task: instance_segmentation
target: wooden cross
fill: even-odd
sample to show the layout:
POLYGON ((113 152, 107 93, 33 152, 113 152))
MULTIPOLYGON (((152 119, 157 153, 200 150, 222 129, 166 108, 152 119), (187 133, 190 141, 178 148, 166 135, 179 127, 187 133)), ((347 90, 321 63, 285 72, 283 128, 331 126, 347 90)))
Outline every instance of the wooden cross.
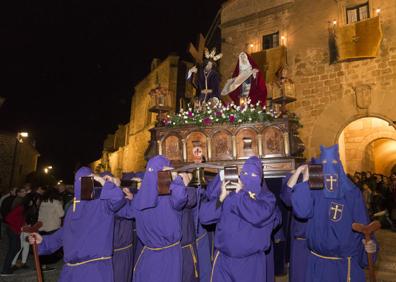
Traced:
POLYGON ((338 179, 334 178, 333 177, 331 174, 329 179, 328 177, 326 180, 328 182, 330 182, 330 186, 329 190, 332 191, 333 191, 334 187, 333 189, 333 182, 337 182, 337 180, 338 179))
MULTIPOLYGON (((33 247, 33 251, 34 257, 35 266, 37 277, 37 281, 39 282, 43 282, 43 280, 40 263, 38 253, 38 247, 36 243, 34 243, 32 247, 33 247)), ((41 228, 43 224, 40 221, 38 222, 32 226, 28 226, 28 225, 22 227, 22 232, 31 233, 38 233, 39 229, 41 228)))
POLYGON ((199 34, 198 45, 198 50, 191 42, 189 45, 188 50, 191 55, 194 59, 197 64, 201 64, 203 63, 203 59, 205 46, 206 41, 205 37, 201 34, 199 34))
MULTIPOLYGON (((370 241, 371 240, 371 236, 373 233, 381 228, 381 225, 379 221, 374 221, 367 225, 365 225, 358 223, 353 223, 352 225, 352 229, 357 232, 362 233, 364 234, 366 242, 370 241)), ((375 273, 372 256, 371 254, 367 253, 368 258, 369 274, 370 282, 375 282, 376 280, 375 273)))

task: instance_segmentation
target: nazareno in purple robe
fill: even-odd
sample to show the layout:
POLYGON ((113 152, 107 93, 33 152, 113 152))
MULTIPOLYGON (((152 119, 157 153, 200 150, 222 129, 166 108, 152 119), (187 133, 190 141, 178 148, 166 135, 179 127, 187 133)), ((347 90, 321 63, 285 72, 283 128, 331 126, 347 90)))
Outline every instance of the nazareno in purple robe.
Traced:
POLYGON ((214 228, 211 226, 206 226, 202 225, 199 216, 200 203, 207 201, 209 198, 209 196, 215 188, 220 182, 220 178, 217 174, 217 176, 209 182, 206 189, 199 188, 197 190, 198 200, 197 207, 193 209, 196 228, 196 244, 198 256, 199 268, 199 282, 209 282, 212 266, 212 261, 214 258, 214 232, 210 230, 214 228))
POLYGON ((197 188, 187 187, 186 189, 188 201, 182 211, 182 240, 181 238, 182 252, 183 263, 182 272, 182 282, 195 282, 199 281, 199 264, 196 245, 196 228, 195 224, 194 211, 197 207, 197 188))
POLYGON ((125 203, 125 199, 121 189, 111 182, 106 182, 100 194, 100 198, 95 200, 87 201, 81 201, 81 177, 90 175, 92 172, 89 168, 83 167, 78 170, 75 176, 74 189, 75 200, 73 206, 68 210, 63 227, 53 234, 43 237, 43 241, 39 246, 39 254, 48 254, 52 253, 63 246, 65 264, 59 279, 62 282, 78 282, 82 281, 87 282, 113 282, 113 276, 112 262, 113 244, 114 213, 122 207, 125 203))
MULTIPOLYGON (((217 202, 217 198, 211 196, 211 201, 202 204, 200 211, 200 218, 202 223, 206 224, 217 223, 215 234, 215 241, 216 253, 211 275, 211 281, 215 282, 224 281, 266 281, 266 259, 264 251, 270 247, 271 233, 273 229, 275 219, 274 214, 276 200, 274 195, 266 188, 262 188, 262 167, 260 159, 256 157, 250 157, 245 163, 240 174, 240 178, 244 188, 238 193, 232 192, 224 201, 220 208, 217 202)), ((220 194, 219 186, 216 193, 220 194)))
MULTIPOLYGON (((136 228, 136 222, 134 218, 133 221, 133 250, 134 254, 133 267, 134 269, 137 260, 143 248, 143 244, 140 240, 137 235, 136 228)), ((144 177, 144 172, 145 171, 141 172, 134 173, 133 177, 136 177, 141 179, 141 181, 144 177)))
MULTIPOLYGON (((306 228, 307 220, 305 219, 298 218, 292 210, 290 232, 290 239, 291 243, 290 254, 289 281, 292 282, 305 282, 305 275, 307 267, 307 263, 309 255, 309 250, 307 246, 306 237, 306 228)), ((288 174, 283 181, 280 196, 284 204, 288 207, 292 206, 291 202, 292 190, 287 184, 290 178, 291 174, 288 174)))
POLYGON ((306 233, 307 244, 310 251, 308 259, 305 282, 314 282, 319 281, 324 282, 365 281, 364 268, 367 264, 367 256, 362 241, 363 235, 352 230, 352 224, 356 222, 365 224, 369 222, 367 211, 360 190, 349 179, 344 172, 338 152, 338 145, 325 148, 321 146, 321 154, 319 160, 323 165, 324 183, 326 187, 322 190, 310 190, 308 182, 300 182, 293 187, 292 199, 292 206, 295 213, 298 217, 307 219, 306 233))
MULTIPOLYGON (((124 218, 117 215, 116 214, 114 227, 113 248, 113 264, 114 282, 131 282, 132 280, 134 260, 134 236, 133 231, 135 227, 134 221, 131 219, 124 218)), ((129 173, 127 174, 123 174, 122 179, 131 179, 136 175, 133 173, 129 173)))
MULTIPOLYGON (((274 218, 273 225, 273 229, 270 248, 269 249, 265 251, 266 257, 266 281, 269 282, 275 282, 275 257, 274 259, 275 251, 274 253, 275 244, 274 242, 280 241, 284 241, 285 239, 284 235, 283 230, 282 228, 279 228, 282 223, 282 215, 280 209, 276 206, 273 217, 274 218)), ((264 185, 263 188, 266 189, 266 185, 264 185)))
POLYGON ((182 236, 181 224, 182 210, 187 202, 187 196, 185 186, 181 177, 177 177, 170 186, 171 194, 164 196, 159 196, 157 186, 158 180, 157 173, 170 164, 169 160, 162 156, 155 156, 148 162, 145 175, 140 189, 133 201, 124 207, 119 214, 128 218, 135 218, 137 234, 144 246, 138 257, 134 269, 133 282, 154 282, 171 281, 178 282, 182 281, 182 250, 180 241, 182 236))

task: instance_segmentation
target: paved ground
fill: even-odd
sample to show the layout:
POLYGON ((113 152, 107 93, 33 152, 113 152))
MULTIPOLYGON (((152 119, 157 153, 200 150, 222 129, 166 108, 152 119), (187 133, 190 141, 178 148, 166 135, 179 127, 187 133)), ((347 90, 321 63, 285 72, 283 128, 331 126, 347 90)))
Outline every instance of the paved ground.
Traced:
MULTIPOLYGON (((377 233, 377 237, 381 248, 376 267, 377 273, 377 282, 396 282, 396 233, 393 233, 387 230, 382 230, 377 233)), ((35 282, 36 278, 33 265, 32 255, 30 255, 28 262, 30 269, 26 270, 18 270, 13 277, 0 277, 0 282, 35 282)), ((62 265, 62 261, 57 264, 53 265, 57 269, 54 271, 44 272, 44 278, 45 282, 56 282, 62 265)), ((3 238, 0 242, 0 262, 2 266, 6 250, 6 238, 3 238)), ((276 277, 276 282, 287 282, 288 280, 287 276, 276 277)))
MULTIPOLYGON (((34 270, 34 266, 33 255, 29 253, 27 264, 29 267, 29 269, 17 270, 13 276, 5 277, 0 277, 0 282, 37 282, 36 275, 34 270)), ((56 269, 45 273, 43 273, 44 281, 47 282, 56 282, 59 276, 60 270, 62 266, 62 261, 61 261, 55 265, 50 265, 56 269)), ((0 241, 0 273, 2 268, 7 249, 6 245, 7 243, 7 239, 4 230, 2 230, 2 238, 0 241)))

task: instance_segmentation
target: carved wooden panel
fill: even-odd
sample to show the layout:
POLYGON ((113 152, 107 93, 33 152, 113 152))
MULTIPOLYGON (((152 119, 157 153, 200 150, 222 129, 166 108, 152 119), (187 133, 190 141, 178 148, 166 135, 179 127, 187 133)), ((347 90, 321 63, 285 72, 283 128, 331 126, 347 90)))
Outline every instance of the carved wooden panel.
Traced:
POLYGON ((279 162, 277 163, 264 163, 263 166, 263 170, 264 172, 273 171, 279 171, 286 170, 284 171, 291 170, 294 168, 292 162, 279 162))
POLYGON ((258 155, 257 138, 257 134, 254 130, 247 128, 246 128, 239 131, 236 136, 237 158, 240 159, 244 159, 254 155, 258 155))
POLYGON ((193 162, 195 159, 193 149, 199 147, 201 148, 202 152, 202 156, 206 161, 207 159, 207 143, 206 136, 201 132, 191 132, 187 137, 187 141, 186 139, 187 145, 187 162, 193 162))
POLYGON ((263 137, 263 157, 284 156, 285 154, 284 147, 284 143, 283 132, 279 129, 275 127, 269 127, 264 130, 262 135, 263 137))
POLYGON ((227 132, 223 130, 217 132, 212 136, 211 141, 211 159, 215 161, 224 160, 231 160, 233 159, 232 154, 232 139, 231 135, 227 132))
POLYGON ((174 135, 170 135, 163 141, 162 146, 163 153, 169 160, 174 161, 182 161, 183 159, 182 157, 183 149, 181 140, 176 136, 174 135))

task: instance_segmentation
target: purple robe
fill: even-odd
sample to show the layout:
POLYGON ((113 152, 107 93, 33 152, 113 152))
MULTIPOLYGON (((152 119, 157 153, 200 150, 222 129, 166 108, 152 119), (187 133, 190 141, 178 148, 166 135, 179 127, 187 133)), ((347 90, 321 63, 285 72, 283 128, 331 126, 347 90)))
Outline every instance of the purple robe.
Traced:
POLYGON ((207 101, 212 97, 220 98, 220 76, 217 70, 212 67, 212 68, 209 72, 205 72, 205 67, 206 63, 200 67, 197 74, 193 75, 192 82, 193 86, 197 89, 197 96, 200 102, 207 101), (205 90, 209 90, 207 94, 205 94, 205 90))
MULTIPOLYGON (((133 220, 120 217, 116 215, 115 219, 113 241, 113 266, 114 282, 132 282, 133 264, 134 257, 133 240, 133 220)), ((130 179, 135 176, 133 173, 123 173, 122 179, 130 179)), ((106 171, 99 174, 101 177, 108 176, 113 176, 110 172, 106 171)))
MULTIPOLYGON (((134 223, 132 219, 128 219, 117 216, 115 218, 114 230, 113 245, 113 264, 114 282, 131 282, 133 273, 134 249, 133 231, 134 227, 134 223)), ((123 173, 122 179, 131 179, 135 175, 132 173, 123 173)), ((108 175, 112 176, 111 173, 102 173, 101 175, 108 175)))
POLYGON ((124 207, 119 214, 123 213, 124 217, 136 219, 136 227, 137 234, 144 246, 137 259, 133 276, 134 282, 149 282, 171 281, 178 282, 182 281, 182 250, 180 241, 182 236, 181 224, 182 210, 187 202, 187 196, 185 186, 181 177, 177 177, 171 184, 171 194, 166 196, 159 196, 157 188, 157 173, 165 167, 170 165, 169 160, 162 156, 155 156, 148 162, 145 175, 140 189, 133 201, 124 207))
MULTIPOLYGON (((208 202, 203 203, 200 212, 200 218, 202 223, 206 224, 217 223, 215 235, 215 246, 217 250, 214 261, 211 276, 211 281, 266 281, 266 259, 264 251, 270 247, 271 233, 273 229, 275 204, 276 200, 273 194, 266 187, 262 189, 262 167, 260 159, 256 157, 251 157, 245 163, 240 174, 240 178, 244 188, 239 193, 231 192, 219 208, 217 198, 213 198, 208 202)), ((217 186, 217 193, 219 196, 220 190, 217 186)))
POLYGON ((220 98, 220 88, 219 90, 220 79, 219 75, 217 71, 213 69, 210 70, 208 74, 206 74, 207 78, 206 79, 207 81, 205 82, 205 73, 204 68, 202 68, 199 73, 198 83, 199 99, 202 102, 205 98, 205 93, 206 85, 205 83, 207 83, 208 90, 212 91, 213 92, 207 94, 206 96, 206 100, 204 101, 207 101, 213 97, 220 98))
POLYGON ((113 262, 114 282, 132 282, 133 266, 134 256, 133 233, 134 223, 132 219, 128 219, 119 217, 116 217, 115 220, 114 232, 113 255, 113 262))
POLYGON ((209 182, 206 189, 199 188, 197 191, 199 201, 196 209, 194 209, 194 218, 196 221, 196 243, 198 255, 199 267, 199 282, 209 282, 212 266, 212 261, 214 258, 214 245, 213 232, 208 230, 209 226, 203 226, 200 221, 199 216, 200 203, 201 203, 207 200, 209 196, 219 183, 220 181, 220 177, 216 176, 213 180, 209 182))
POLYGON ((196 243, 196 230, 194 212, 197 206, 197 189, 192 187, 187 187, 186 189, 188 201, 182 211, 182 237, 181 241, 182 249, 183 266, 182 271, 183 272, 182 279, 183 282, 194 282, 199 281, 199 269, 197 252, 196 243))
POLYGON ((65 263, 59 281, 64 282, 82 281, 87 282, 113 282, 113 277, 112 261, 113 245, 114 213, 122 207, 126 201, 122 192, 116 185, 110 182, 106 182, 102 189, 99 199, 88 201, 84 201, 80 200, 81 190, 81 184, 80 177, 89 175, 93 172, 88 168, 83 167, 76 172, 74 186, 75 201, 74 205, 68 210, 63 227, 53 234, 44 237, 43 241, 39 246, 39 255, 45 255, 50 254, 63 246, 65 263))
POLYGON ((321 147, 320 161, 323 165, 325 188, 321 190, 310 190, 307 182, 298 183, 293 187, 292 204, 295 213, 298 217, 307 219, 306 237, 310 253, 308 259, 306 277, 307 282, 321 281, 326 282, 356 281, 361 282, 366 281, 363 267, 367 265, 367 258, 362 241, 363 235, 352 230, 352 223, 368 224, 368 218, 367 211, 360 191, 346 176, 341 163, 338 152, 338 144, 327 148, 321 147))
POLYGON ((278 227, 281 225, 282 221, 282 216, 281 212, 277 206, 274 213, 273 230, 273 234, 270 247, 265 253, 266 255, 266 281, 269 282, 275 282, 275 264, 274 253, 275 243, 274 242, 284 241, 284 236, 283 229, 278 227))
MULTIPOLYGON (((305 275, 307 267, 307 263, 310 252, 307 246, 306 237, 306 230, 307 220, 298 218, 293 211, 291 219, 290 235, 291 245, 290 256, 289 279, 290 282, 305 282, 305 275)), ((288 187, 287 183, 291 175, 292 174, 288 174, 284 179, 280 196, 283 202, 286 206, 291 207, 292 188, 288 187)))

